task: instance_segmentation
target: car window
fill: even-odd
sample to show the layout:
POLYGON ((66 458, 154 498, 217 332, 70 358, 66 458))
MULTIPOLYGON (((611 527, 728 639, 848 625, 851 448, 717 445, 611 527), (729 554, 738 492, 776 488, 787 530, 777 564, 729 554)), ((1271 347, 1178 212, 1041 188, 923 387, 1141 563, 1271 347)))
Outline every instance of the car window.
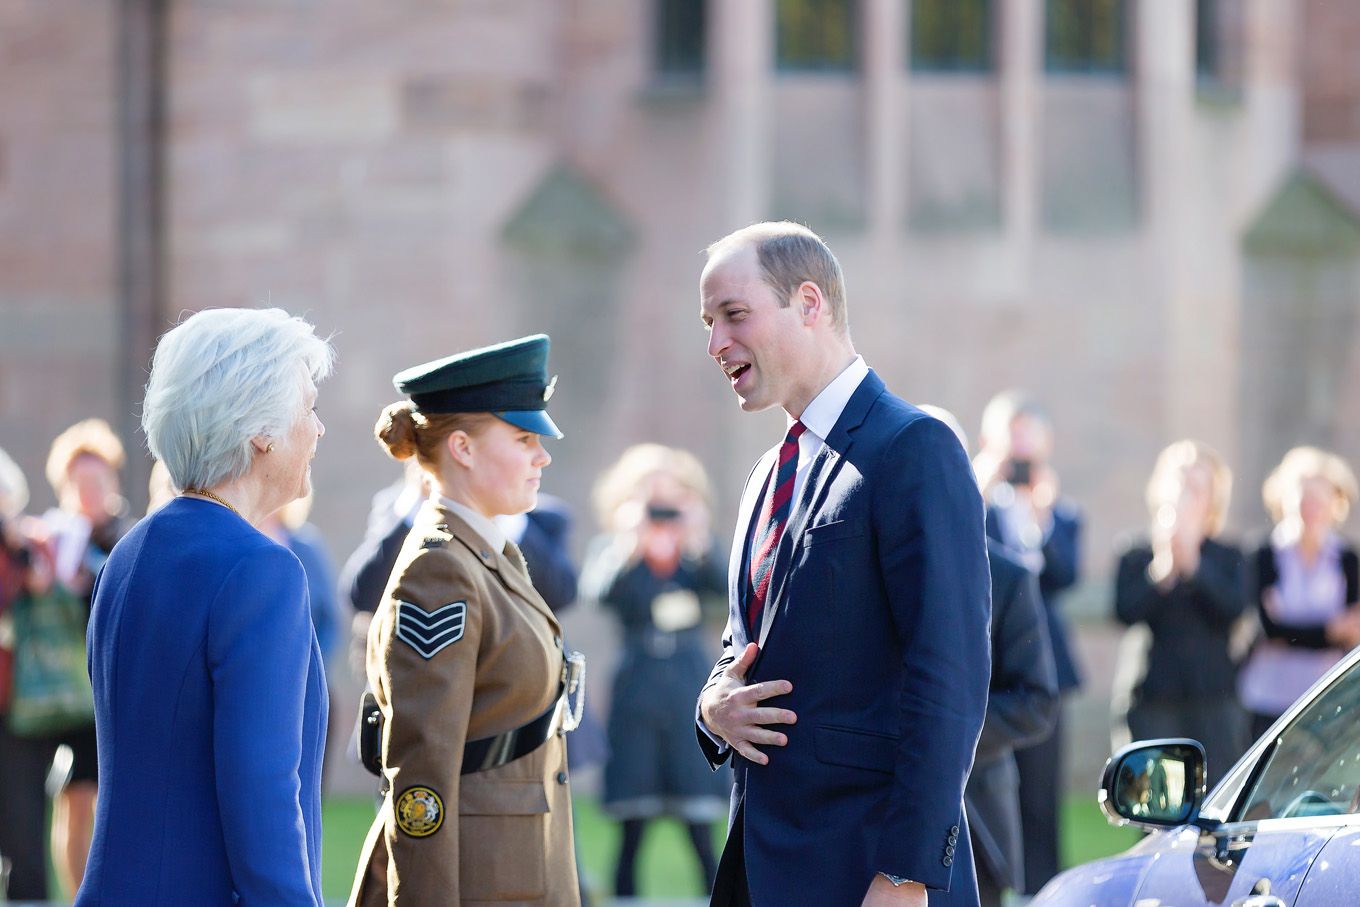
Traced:
POLYGON ((1273 748, 1266 750, 1266 763, 1244 804, 1238 819, 1242 821, 1258 821, 1263 819, 1337 815, 1357 812, 1360 798, 1360 720, 1360 671, 1352 670, 1342 676, 1307 707, 1280 733, 1273 748))

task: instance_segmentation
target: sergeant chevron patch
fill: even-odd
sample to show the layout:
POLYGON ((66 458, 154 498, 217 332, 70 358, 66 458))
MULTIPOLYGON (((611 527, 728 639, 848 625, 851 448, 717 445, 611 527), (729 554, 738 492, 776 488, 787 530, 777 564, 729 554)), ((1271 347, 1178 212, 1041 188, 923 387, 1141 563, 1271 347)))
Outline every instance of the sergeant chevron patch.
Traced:
POLYGON ((396 636, 427 660, 443 649, 461 639, 464 632, 467 605, 465 600, 451 603, 429 612, 412 603, 398 600, 397 605, 396 636))

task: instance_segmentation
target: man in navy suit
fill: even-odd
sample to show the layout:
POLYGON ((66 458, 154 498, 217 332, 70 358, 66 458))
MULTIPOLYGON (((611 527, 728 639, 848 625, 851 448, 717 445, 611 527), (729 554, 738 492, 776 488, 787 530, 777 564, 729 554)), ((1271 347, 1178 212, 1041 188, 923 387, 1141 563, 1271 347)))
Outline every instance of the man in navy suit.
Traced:
POLYGON ((976 907, 978 895, 962 800, 987 701, 989 674, 989 582, 981 500, 964 451, 949 428, 888 392, 850 343, 841 266, 818 236, 797 224, 777 223, 744 228, 711 246, 701 281, 701 316, 710 332, 708 349, 748 413, 779 405, 789 416, 789 434, 755 465, 743 494, 729 569, 730 613, 723 654, 700 695, 696 717, 701 748, 714 769, 731 756, 734 773, 731 822, 711 902, 715 905, 897 905, 930 906, 976 907))

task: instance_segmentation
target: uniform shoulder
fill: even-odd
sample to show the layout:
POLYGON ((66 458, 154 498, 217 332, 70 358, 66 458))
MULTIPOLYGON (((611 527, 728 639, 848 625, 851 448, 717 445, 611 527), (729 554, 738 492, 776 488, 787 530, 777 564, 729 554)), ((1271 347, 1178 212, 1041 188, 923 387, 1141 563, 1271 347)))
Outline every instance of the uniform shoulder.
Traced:
POLYGON ((481 570, 478 555, 447 531, 442 532, 432 527, 418 527, 421 531, 414 531, 409 535, 393 570, 389 586, 391 598, 414 604, 426 610, 436 609, 456 600, 477 599, 479 586, 476 578, 481 570))

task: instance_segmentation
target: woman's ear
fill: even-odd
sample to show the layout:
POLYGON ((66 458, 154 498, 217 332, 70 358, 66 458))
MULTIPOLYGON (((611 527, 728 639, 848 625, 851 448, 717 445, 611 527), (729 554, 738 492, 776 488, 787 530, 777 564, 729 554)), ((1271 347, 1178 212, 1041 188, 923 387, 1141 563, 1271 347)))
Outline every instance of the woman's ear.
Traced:
POLYGON ((261 434, 251 437, 252 446, 257 454, 264 454, 272 451, 274 445, 268 435, 261 434))
POLYGON ((468 468, 472 468, 474 460, 473 443, 468 433, 462 430, 455 430, 449 434, 445 441, 445 445, 453 462, 468 468))

